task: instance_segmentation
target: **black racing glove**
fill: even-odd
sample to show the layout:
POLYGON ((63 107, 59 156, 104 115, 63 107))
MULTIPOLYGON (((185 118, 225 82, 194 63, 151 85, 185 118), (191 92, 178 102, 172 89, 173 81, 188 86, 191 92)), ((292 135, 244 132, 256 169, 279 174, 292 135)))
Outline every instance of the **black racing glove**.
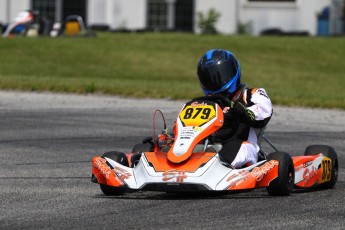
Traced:
POLYGON ((235 102, 231 104, 231 107, 233 114, 240 117, 243 116, 245 117, 247 121, 252 122, 255 120, 255 115, 252 111, 245 107, 242 103, 238 102, 235 102))

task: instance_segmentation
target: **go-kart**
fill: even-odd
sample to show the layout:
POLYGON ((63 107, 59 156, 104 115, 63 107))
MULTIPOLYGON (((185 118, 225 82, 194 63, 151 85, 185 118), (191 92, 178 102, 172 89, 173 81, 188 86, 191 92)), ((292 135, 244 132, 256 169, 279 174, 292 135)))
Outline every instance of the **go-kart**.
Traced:
POLYGON ((38 14, 38 12, 27 10, 28 11, 23 11, 19 13, 7 27, 3 35, 1 36, 5 37, 20 36, 26 36, 31 26, 33 25, 38 14))
MULTIPOLYGON (((159 146, 159 141, 165 139, 168 134, 163 134, 158 137, 147 138, 133 148, 132 152, 127 154, 116 151, 107 152, 100 156, 95 156, 92 160, 92 176, 91 181, 100 184, 101 191, 106 195, 121 195, 127 192, 134 192, 139 190, 171 192, 199 192, 203 191, 212 192, 245 190, 266 187, 269 195, 289 195, 294 189, 306 189, 319 187, 332 188, 337 183, 338 169, 338 162, 337 155, 332 147, 324 145, 312 145, 307 147, 303 156, 291 157, 288 153, 276 151, 268 155, 259 151, 259 161, 255 164, 239 168, 233 168, 228 164, 222 161, 218 153, 223 145, 209 141, 212 134, 222 127, 224 120, 223 108, 232 102, 226 98, 219 96, 208 96, 195 99, 186 103, 178 115, 174 127, 174 136, 172 145, 159 146)), ((262 129, 257 131, 258 143, 265 139, 274 149, 273 144, 266 138, 262 129)))

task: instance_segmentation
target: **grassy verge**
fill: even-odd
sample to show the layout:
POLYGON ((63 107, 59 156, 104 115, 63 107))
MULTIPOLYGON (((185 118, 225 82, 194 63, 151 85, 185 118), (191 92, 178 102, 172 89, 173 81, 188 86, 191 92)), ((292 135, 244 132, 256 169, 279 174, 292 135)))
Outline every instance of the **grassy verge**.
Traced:
POLYGON ((121 34, 99 33, 96 38, 30 38, 0 39, 0 88, 39 91, 46 91, 84 93, 100 93, 139 97, 171 98, 175 99, 196 97, 202 95, 196 76, 196 63, 203 53, 212 48, 222 48, 231 50, 241 60, 243 81, 252 86, 265 88, 275 104, 335 108, 345 109, 345 78, 344 74, 345 64, 345 40, 341 38, 306 38, 276 37, 214 36, 201 36, 189 34, 168 33, 121 34))

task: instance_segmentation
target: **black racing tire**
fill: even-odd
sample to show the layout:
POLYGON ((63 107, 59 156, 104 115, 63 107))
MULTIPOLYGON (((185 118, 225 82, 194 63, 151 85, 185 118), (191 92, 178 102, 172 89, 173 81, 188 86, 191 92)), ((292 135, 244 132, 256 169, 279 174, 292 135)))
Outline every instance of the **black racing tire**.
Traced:
POLYGON ((267 186, 267 190, 270 195, 277 196, 287 196, 293 191, 294 185, 295 172, 293 162, 291 157, 288 153, 282 152, 274 152, 270 154, 269 154, 267 158, 268 162, 270 160, 276 160, 279 162, 278 169, 278 177, 271 181, 268 187, 267 186))
POLYGON ((123 165, 127 167, 129 167, 129 163, 125 153, 117 151, 109 151, 111 152, 107 152, 102 155, 102 157, 106 157, 111 159, 122 165, 123 165))
MULTIPOLYGON (((125 166, 129 167, 128 159, 127 158, 124 152, 112 151, 111 152, 107 152, 102 155, 102 157, 106 157, 111 159, 125 166)), ((122 195, 126 192, 126 188, 125 186, 121 187, 115 187, 104 184, 100 184, 100 187, 103 193, 108 196, 115 196, 122 195)))
POLYGON ((150 152, 152 151, 152 145, 149 143, 139 143, 135 145, 132 150, 132 153, 150 152))
POLYGON ((306 156, 315 155, 321 153, 332 160, 332 165, 331 178, 329 182, 326 182, 320 185, 320 187, 324 188, 329 189, 334 187, 337 181, 338 177, 338 159, 337 155, 335 151, 331 146, 325 145, 311 145, 307 147, 304 154, 306 156))
POLYGON ((141 158, 142 153, 133 153, 130 160, 131 161, 130 166, 130 167, 134 168, 139 162, 141 158))
POLYGON ((100 184, 100 188, 103 193, 108 196, 117 196, 125 194, 126 190, 126 188, 124 187, 115 187, 104 184, 100 184))

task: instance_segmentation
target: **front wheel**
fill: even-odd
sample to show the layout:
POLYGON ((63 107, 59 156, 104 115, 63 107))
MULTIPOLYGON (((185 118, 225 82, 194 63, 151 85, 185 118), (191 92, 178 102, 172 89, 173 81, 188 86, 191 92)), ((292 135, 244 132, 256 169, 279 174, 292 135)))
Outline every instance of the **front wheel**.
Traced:
POLYGON ((294 180, 295 174, 293 162, 291 157, 288 153, 282 152, 274 152, 269 155, 267 159, 268 161, 271 160, 275 160, 279 162, 278 169, 278 177, 271 181, 268 187, 267 188, 268 192, 270 195, 279 196, 285 196, 289 195, 292 191, 294 186, 294 180))
MULTIPOLYGON (((102 155, 102 157, 106 157, 111 159, 124 166, 129 167, 129 163, 125 153, 120 152, 116 151, 110 151, 112 152, 107 152, 102 155)), ((125 186, 119 187, 110 186, 105 184, 100 184, 100 187, 102 191, 105 195, 111 196, 122 195, 126 192, 126 188, 125 186)))
POLYGON ((321 187, 328 189, 334 187, 337 181, 338 177, 338 160, 337 155, 335 151, 331 146, 323 145, 311 145, 307 147, 304 154, 306 156, 315 155, 321 153, 325 156, 331 159, 332 162, 331 177, 330 181, 321 184, 321 187))
POLYGON ((126 188, 124 187, 115 187, 104 184, 100 184, 100 188, 103 193, 108 196, 115 196, 122 195, 126 192, 126 188))

